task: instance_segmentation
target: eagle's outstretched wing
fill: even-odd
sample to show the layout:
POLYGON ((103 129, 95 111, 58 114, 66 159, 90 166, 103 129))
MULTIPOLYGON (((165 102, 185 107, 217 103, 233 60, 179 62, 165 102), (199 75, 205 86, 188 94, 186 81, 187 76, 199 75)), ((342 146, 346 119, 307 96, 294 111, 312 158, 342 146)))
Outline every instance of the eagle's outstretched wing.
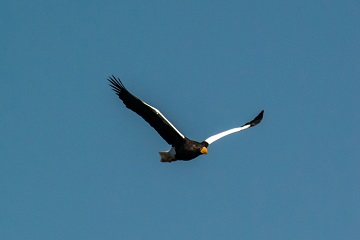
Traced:
POLYGON ((209 144, 209 145, 214 142, 220 139, 221 138, 233 133, 241 131, 249 128, 255 126, 260 123, 263 117, 264 110, 262 110, 253 120, 247 123, 240 127, 231 129, 220 133, 212 136, 206 139, 205 142, 209 144))
POLYGON ((117 79, 113 76, 108 79, 110 83, 110 85, 119 97, 124 103, 126 107, 133 111, 139 115, 155 129, 159 134, 168 144, 173 145, 183 142, 185 137, 172 125, 170 121, 166 119, 164 115, 157 109, 144 102, 130 93, 124 86, 119 78, 117 79))

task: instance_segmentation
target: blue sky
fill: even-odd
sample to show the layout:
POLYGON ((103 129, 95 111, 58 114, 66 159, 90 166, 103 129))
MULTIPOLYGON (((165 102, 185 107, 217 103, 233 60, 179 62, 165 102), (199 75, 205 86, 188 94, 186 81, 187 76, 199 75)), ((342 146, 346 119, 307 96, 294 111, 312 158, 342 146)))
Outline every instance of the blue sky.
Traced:
POLYGON ((360 149, 359 105, 360 73, 360 2, 355 0, 319 1, 108 1, 5 1, 0 8, 1 43, 0 48, 0 103, 1 111, 0 132, 0 239, 7 239, 248 239, 295 239, 360 239, 360 149), (260 110, 265 109, 264 121, 258 126, 222 139, 209 146, 209 154, 190 162, 160 163, 158 152, 169 148, 166 142, 136 114, 126 109, 107 84, 106 78, 112 74, 118 76, 132 93, 161 110, 184 135, 199 141, 219 132, 241 125, 254 117, 260 110))

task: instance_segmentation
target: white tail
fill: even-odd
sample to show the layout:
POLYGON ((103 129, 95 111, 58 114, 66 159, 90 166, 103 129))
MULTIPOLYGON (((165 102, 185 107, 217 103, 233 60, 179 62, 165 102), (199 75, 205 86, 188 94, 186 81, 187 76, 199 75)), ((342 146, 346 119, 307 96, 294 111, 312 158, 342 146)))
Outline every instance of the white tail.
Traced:
POLYGON ((169 151, 165 152, 159 152, 161 158, 160 161, 163 162, 171 162, 176 161, 175 155, 176 155, 175 149, 173 146, 169 151))

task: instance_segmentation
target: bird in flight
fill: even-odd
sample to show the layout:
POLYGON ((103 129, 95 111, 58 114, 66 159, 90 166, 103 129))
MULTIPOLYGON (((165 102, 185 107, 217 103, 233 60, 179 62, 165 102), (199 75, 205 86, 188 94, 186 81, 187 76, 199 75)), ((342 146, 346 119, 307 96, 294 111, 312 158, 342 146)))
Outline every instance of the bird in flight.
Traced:
POLYGON ((260 123, 263 117, 264 109, 252 120, 239 127, 235 128, 219 133, 208 138, 201 142, 198 142, 187 138, 157 109, 143 101, 133 95, 125 88, 120 79, 113 76, 107 78, 112 88, 123 102, 125 106, 136 113, 152 126, 167 143, 172 146, 169 151, 159 152, 161 158, 160 162, 171 162, 179 160, 189 161, 203 154, 207 154, 208 150, 207 147, 214 142, 227 135, 253 127, 260 123))

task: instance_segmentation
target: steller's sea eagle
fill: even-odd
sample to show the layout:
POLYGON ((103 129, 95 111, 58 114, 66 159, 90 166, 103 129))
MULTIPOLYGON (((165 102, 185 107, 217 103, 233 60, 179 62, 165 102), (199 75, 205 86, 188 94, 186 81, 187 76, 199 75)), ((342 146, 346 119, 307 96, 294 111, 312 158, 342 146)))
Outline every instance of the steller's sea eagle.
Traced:
POLYGON ((165 141, 173 147, 168 152, 159 152, 161 158, 160 162, 171 162, 179 160, 183 160, 187 161, 195 158, 202 154, 207 154, 208 152, 207 147, 212 143, 221 138, 230 134, 244 130, 254 126, 260 123, 263 117, 264 110, 261 111, 254 119, 240 127, 231 129, 212 136, 201 142, 194 141, 189 139, 173 126, 171 122, 157 109, 144 102, 130 93, 124 86, 119 78, 113 76, 108 79, 110 85, 125 105, 125 106, 139 115, 154 128, 165 141))

